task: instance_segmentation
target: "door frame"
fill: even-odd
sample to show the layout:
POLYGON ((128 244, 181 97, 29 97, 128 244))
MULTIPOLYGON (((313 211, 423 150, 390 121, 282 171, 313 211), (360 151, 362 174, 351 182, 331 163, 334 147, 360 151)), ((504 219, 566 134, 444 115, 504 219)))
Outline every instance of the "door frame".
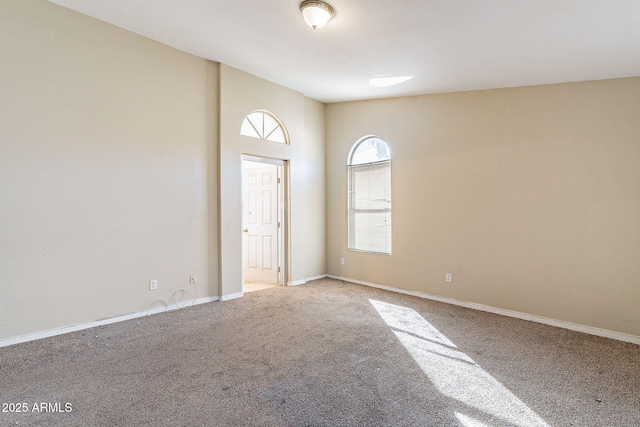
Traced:
MULTIPOLYGON (((277 171, 277 176, 279 181, 278 186, 277 204, 278 220, 280 224, 277 235, 278 241, 277 245, 278 249, 277 261, 279 270, 278 279, 278 285, 286 285, 288 282, 290 267, 289 256, 289 234, 290 214, 289 161, 285 159, 281 159, 243 153, 241 156, 241 207, 240 211, 243 228, 245 203, 244 198, 245 187, 244 186, 244 178, 245 172, 244 161, 248 161, 278 166, 277 171)), ((245 251, 245 241, 244 232, 242 238, 242 261, 241 272, 243 291, 244 293, 244 268, 246 252, 245 251)))

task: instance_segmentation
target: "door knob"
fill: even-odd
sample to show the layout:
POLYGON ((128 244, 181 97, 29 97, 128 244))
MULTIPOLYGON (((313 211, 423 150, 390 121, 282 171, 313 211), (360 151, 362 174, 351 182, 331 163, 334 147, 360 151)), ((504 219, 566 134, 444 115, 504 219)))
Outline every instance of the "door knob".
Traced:
POLYGON ((242 232, 247 233, 248 231, 248 229, 246 228, 242 230, 244 231, 242 232))

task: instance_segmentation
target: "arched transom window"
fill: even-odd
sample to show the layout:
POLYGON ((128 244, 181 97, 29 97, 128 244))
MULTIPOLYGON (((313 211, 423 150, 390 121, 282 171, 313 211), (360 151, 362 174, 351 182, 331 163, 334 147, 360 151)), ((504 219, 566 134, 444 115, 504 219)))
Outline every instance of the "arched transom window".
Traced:
POLYGON ((285 144, 289 143, 286 130, 280 121, 275 116, 268 112, 261 110, 257 110, 248 114, 243 121, 241 128, 241 135, 285 144))
POLYGON ((376 136, 369 136, 361 139, 355 143, 350 152, 348 160, 348 248, 355 250, 380 253, 391 254, 391 160, 389 147, 386 142, 376 136))

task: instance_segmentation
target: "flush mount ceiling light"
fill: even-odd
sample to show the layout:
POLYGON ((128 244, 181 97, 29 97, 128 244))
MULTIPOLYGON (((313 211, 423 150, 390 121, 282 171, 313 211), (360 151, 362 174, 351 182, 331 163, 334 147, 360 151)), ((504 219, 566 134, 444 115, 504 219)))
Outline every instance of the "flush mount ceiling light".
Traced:
POLYGON ((369 81, 370 86, 375 87, 384 87, 396 85, 404 82, 409 80, 413 78, 413 76, 399 76, 395 77, 372 78, 369 81))
POLYGON ((322 1, 310 0, 305 0, 299 6, 305 21, 312 29, 322 28, 334 15, 334 9, 328 4, 322 1))

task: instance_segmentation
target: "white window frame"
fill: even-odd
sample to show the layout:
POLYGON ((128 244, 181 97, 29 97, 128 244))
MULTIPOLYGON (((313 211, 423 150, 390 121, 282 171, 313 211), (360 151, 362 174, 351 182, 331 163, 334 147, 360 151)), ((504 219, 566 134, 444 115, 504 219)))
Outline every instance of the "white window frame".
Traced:
POLYGON ((266 110, 255 110, 246 115, 241 126, 240 134, 244 136, 284 144, 289 144, 289 136, 285 127, 278 117, 266 110))
POLYGON ((359 139, 353 146, 350 151, 347 162, 348 172, 347 206, 348 210, 348 250, 391 255, 392 243, 391 202, 391 157, 388 143, 378 136, 371 135, 359 139), (384 198, 359 199, 366 207, 358 207, 357 188, 354 188, 356 174, 361 174, 360 178, 369 182, 369 179, 381 179, 375 176, 383 171, 385 181, 383 190, 384 198), (375 139, 381 141, 386 147, 388 155, 381 160, 366 162, 354 163, 354 157, 361 145, 375 139))

